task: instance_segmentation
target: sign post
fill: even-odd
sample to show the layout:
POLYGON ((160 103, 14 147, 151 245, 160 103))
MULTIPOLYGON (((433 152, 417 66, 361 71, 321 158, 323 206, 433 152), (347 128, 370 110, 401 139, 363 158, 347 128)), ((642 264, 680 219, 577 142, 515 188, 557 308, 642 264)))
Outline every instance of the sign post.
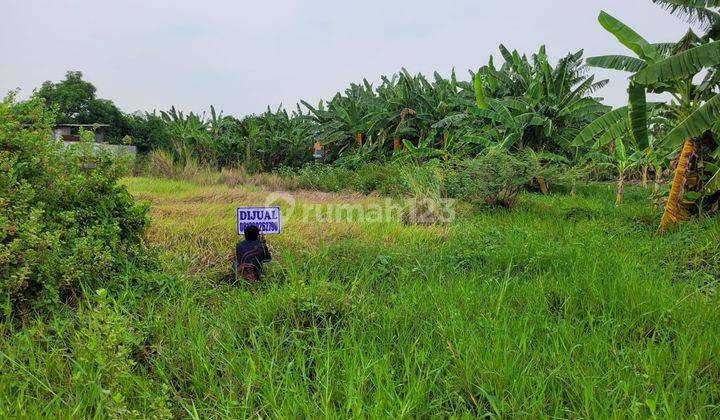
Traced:
POLYGON ((281 231, 280 206, 272 207, 245 207, 237 208, 237 231, 239 235, 243 235, 244 229, 248 226, 253 225, 257 226, 262 234, 279 234, 281 231))

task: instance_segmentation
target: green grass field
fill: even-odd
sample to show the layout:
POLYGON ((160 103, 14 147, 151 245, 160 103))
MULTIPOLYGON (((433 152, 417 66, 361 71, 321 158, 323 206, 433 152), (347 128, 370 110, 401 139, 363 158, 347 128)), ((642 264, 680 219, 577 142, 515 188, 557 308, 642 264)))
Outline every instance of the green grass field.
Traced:
MULTIPOLYGON (((229 271, 228 257, 236 240, 234 211, 237 206, 263 204, 267 193, 260 189, 194 185, 187 182, 132 177, 124 181, 136 198, 151 203, 151 241, 160 248, 163 274, 148 278, 150 294, 127 290, 119 295, 81 303, 79 311, 31 322, 23 328, 2 324, 0 350, 0 417, 76 416, 271 417, 467 417, 487 415, 576 417, 720 417, 720 300, 715 289, 720 276, 720 219, 697 219, 669 235, 654 236, 659 214, 652 211, 645 190, 629 187, 624 204, 614 207, 612 186, 581 186, 576 196, 523 194, 516 209, 476 211, 460 205, 456 222, 445 226, 407 226, 398 221, 322 223, 293 214, 281 235, 268 238, 275 253, 262 286, 232 286, 222 281, 229 271)), ((384 202, 384 197, 295 191, 298 203, 371 205, 384 202)))

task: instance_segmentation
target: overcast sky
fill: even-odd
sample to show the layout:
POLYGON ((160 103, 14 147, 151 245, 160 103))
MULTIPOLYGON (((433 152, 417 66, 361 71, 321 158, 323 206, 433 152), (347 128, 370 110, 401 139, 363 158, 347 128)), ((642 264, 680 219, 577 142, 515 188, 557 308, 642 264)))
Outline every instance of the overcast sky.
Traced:
MULTIPOLYGON (((111 99, 124 111, 166 109, 173 105, 180 109, 200 111, 212 105, 236 116, 265 110, 266 105, 293 107, 301 98, 314 102, 365 78, 372 82, 405 66, 411 72, 448 74, 454 66, 460 78, 467 79, 467 69, 484 65, 491 53, 498 57, 497 45, 503 43, 509 48, 532 54, 544 43, 553 61, 569 52, 584 49, 586 56, 625 53, 624 48, 596 22, 601 8, 628 24, 652 42, 677 40, 688 26, 648 0, 401 0, 227 0, 223 1, 175 0, 133 0, 111 1, 89 0, 0 0, 0 93, 20 87, 25 96, 45 80, 61 80, 67 70, 80 70, 97 88, 98 97, 111 99)), ((611 84, 599 93, 613 106, 625 103, 626 74, 615 72, 597 72, 599 76, 611 78, 611 84)))

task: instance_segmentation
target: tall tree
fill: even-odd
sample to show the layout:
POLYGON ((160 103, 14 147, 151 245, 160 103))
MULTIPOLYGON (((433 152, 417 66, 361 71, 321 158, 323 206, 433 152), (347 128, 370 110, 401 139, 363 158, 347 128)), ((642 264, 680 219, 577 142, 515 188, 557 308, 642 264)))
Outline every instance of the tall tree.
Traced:
POLYGON ((37 92, 38 96, 44 98, 48 106, 57 108, 58 115, 58 122, 63 123, 76 123, 78 118, 88 113, 91 106, 91 102, 95 99, 96 88, 93 84, 82 79, 82 73, 79 71, 67 71, 65 79, 57 83, 49 81, 45 81, 37 92))
POLYGON ((56 119, 57 123, 76 124, 110 124, 105 134, 111 140, 118 140, 132 131, 126 116, 119 110, 111 100, 96 98, 96 88, 92 83, 84 80, 81 71, 68 71, 64 80, 56 83, 45 81, 35 94, 44 99, 46 103, 51 109, 55 109, 57 113, 56 119))

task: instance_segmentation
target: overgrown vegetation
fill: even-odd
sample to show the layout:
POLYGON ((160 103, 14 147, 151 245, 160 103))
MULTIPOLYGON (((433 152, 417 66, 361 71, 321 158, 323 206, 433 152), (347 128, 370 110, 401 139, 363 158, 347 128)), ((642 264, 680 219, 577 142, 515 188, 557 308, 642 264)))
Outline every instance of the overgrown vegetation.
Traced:
POLYGON ((38 99, 17 105, 10 96, 0 103, 0 221, 0 291, 7 306, 5 316, 31 308, 43 310, 61 303, 77 304, 83 288, 111 287, 130 266, 144 264, 145 259, 142 238, 147 225, 146 207, 137 205, 123 186, 117 183, 127 168, 101 151, 94 151, 90 144, 79 144, 79 148, 63 149, 50 139, 49 127, 53 117, 38 99))
MULTIPOLYGON (((480 157, 495 149, 510 150, 520 158, 529 152, 564 164, 579 177, 600 170, 611 173, 616 185, 616 204, 622 201, 625 183, 639 178, 645 187, 652 173, 656 192, 666 170, 681 169, 672 174, 673 187, 665 200, 665 213, 658 230, 659 234, 694 214, 717 212, 720 208, 720 185, 719 148, 714 134, 718 129, 718 83, 718 5, 708 2, 657 0, 660 5, 700 27, 705 33, 698 36, 691 28, 679 41, 651 44, 626 25, 603 11, 598 22, 637 56, 590 57, 587 65, 631 72, 628 106, 613 110, 592 94, 607 84, 606 80, 596 81, 583 60, 581 51, 567 55, 551 65, 544 46, 529 57, 500 45, 501 66, 491 56, 488 64, 470 72, 470 80, 461 80, 453 71, 449 77, 413 75, 404 69, 390 77, 383 76, 377 86, 365 80, 316 105, 301 101, 291 113, 282 108, 240 118, 224 115, 211 106, 208 114, 185 113, 176 109, 128 116, 124 123, 112 123, 114 130, 132 135, 142 151, 168 152, 174 166, 192 170, 197 166, 218 169, 242 167, 250 173, 300 170, 311 162, 313 143, 324 146, 323 162, 343 169, 324 171, 332 174, 368 163, 458 161, 480 157), (668 93, 674 98, 667 104, 646 102, 646 93, 668 93), (687 153, 679 153, 685 141, 687 153)), ((61 83, 46 82, 37 94, 55 106, 61 119, 88 120, 90 114, 114 116, 93 111, 98 105, 93 86, 71 71, 61 83)), ((537 176, 532 178, 545 194, 547 182, 564 182, 537 176)), ((654 196, 652 206, 659 207, 659 196, 654 196)), ((324 189, 338 189, 329 180, 324 189)), ((370 185, 359 185, 359 190, 367 192, 370 185)), ((383 188, 384 193, 398 188, 383 188)))
POLYGON ((715 134, 719 128, 720 2, 690 0, 654 1, 702 28, 703 36, 690 31, 677 43, 651 44, 623 23, 602 11, 599 22, 636 56, 591 57, 586 64, 631 72, 628 106, 612 110, 592 95, 607 82, 594 80, 578 51, 550 64, 544 47, 529 57, 500 45, 501 66, 492 58, 465 80, 400 72, 375 86, 364 80, 316 106, 303 101, 293 113, 281 108, 237 119, 210 108, 208 116, 176 110, 124 115, 76 71, 59 83, 46 82, 28 101, 17 102, 13 93, 0 103, 0 417, 191 418, 264 417, 720 417, 720 297, 720 220, 710 217, 720 206, 720 150, 715 134), (267 203, 270 193, 293 193, 283 206, 283 234, 269 239, 274 257, 261 284, 229 284, 230 253, 237 238, 234 214, 237 206, 267 203), (92 133, 81 131, 82 142, 68 148, 50 139, 52 123, 108 123, 110 141, 133 141, 142 153, 133 169, 92 145, 92 133), (647 103, 646 93, 670 93, 670 104, 647 103), (311 146, 317 141, 324 147, 325 157, 313 163, 311 146), (669 229, 683 220, 684 229, 669 229))
MULTIPOLYGON (((715 253, 720 235, 717 219, 697 220, 663 238, 653 235, 658 216, 646 204, 647 190, 629 185, 622 205, 614 206, 612 185, 579 185, 576 197, 522 193, 514 211, 494 210, 461 215, 452 225, 408 226, 399 221, 372 223, 350 220, 320 225, 313 219, 303 223, 300 207, 287 221, 283 235, 269 237, 277 261, 269 265, 265 284, 258 288, 229 286, 221 281, 228 268, 227 252, 235 240, 233 212, 237 205, 262 201, 266 193, 252 189, 145 178, 131 178, 124 181, 136 198, 151 202, 151 242, 167 250, 162 259, 165 276, 154 280, 155 293, 140 297, 132 287, 119 294, 89 296, 76 315, 31 323, 21 329, 3 323, 0 349, 0 412, 7 416, 104 416, 134 412, 143 417, 341 416, 513 416, 542 414, 560 417, 601 416, 612 411, 618 416, 713 417, 718 415, 720 307, 716 290, 720 268, 715 253)), ((335 204, 381 203, 385 198, 297 192, 298 203, 335 204)))

